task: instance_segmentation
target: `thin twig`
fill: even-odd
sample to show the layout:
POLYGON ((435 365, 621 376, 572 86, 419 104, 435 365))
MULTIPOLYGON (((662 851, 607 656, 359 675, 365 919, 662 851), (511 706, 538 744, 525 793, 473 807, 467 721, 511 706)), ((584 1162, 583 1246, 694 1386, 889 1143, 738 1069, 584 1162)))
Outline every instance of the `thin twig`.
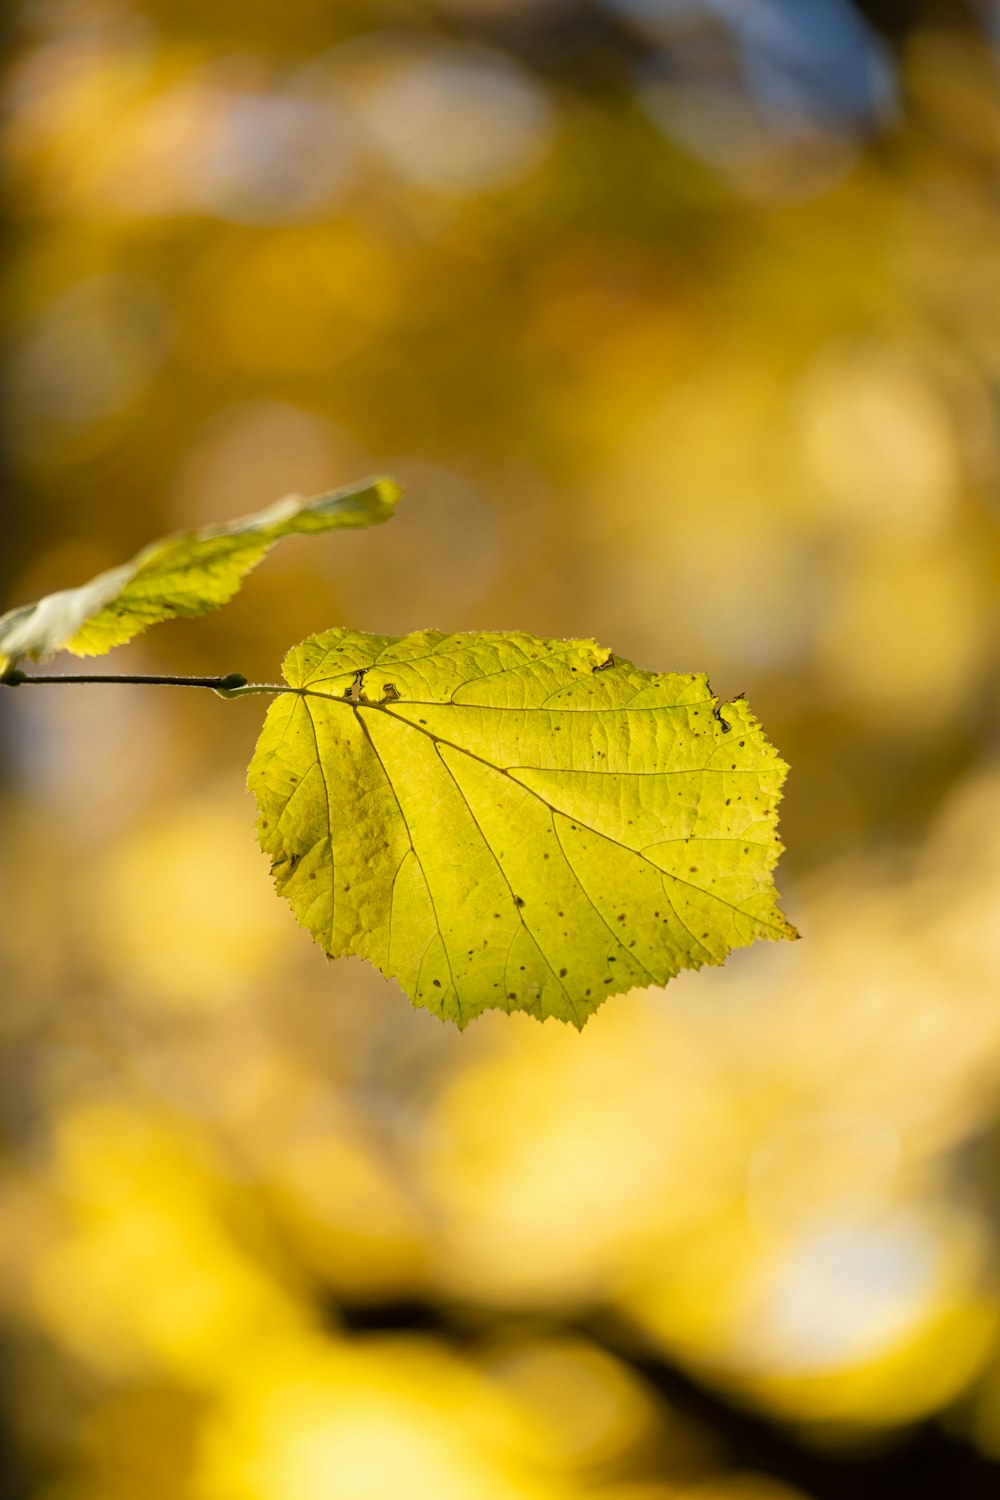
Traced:
POLYGON ((16 668, 0 677, 0 685, 13 686, 52 684, 121 684, 162 685, 207 688, 228 697, 240 696, 255 693, 281 693, 291 691, 286 684, 250 683, 242 674, 234 673, 211 677, 145 674, 51 674, 30 676, 16 668))

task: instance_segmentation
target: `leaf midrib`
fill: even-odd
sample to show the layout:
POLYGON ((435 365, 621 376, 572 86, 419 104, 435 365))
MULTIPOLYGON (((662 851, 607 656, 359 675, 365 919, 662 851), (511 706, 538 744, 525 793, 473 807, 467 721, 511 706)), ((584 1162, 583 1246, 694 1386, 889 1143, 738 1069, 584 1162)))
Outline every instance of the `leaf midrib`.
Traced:
MULTIPOLYGON (((497 765, 464 746, 436 734, 426 726, 415 723, 392 712, 390 705, 375 703, 353 703, 348 699, 332 694, 323 694, 307 688, 293 686, 292 691, 300 694, 303 698, 316 697, 352 710, 358 717, 363 710, 382 713, 394 721, 427 737, 436 746, 445 745, 478 762, 488 769, 507 777, 523 790, 535 798, 552 812, 568 819, 571 815, 552 803, 533 788, 511 774, 512 769, 540 769, 531 767, 515 768, 504 768, 497 765)), ((784 936, 784 928, 778 924, 751 913, 702 886, 685 880, 680 876, 663 870, 645 857, 642 849, 635 849, 610 835, 585 824, 589 832, 598 838, 602 838, 629 853, 637 856, 661 875, 702 895, 724 906, 743 917, 780 935, 784 936)), ((399 800, 392 783, 370 736, 359 717, 359 724, 378 759, 398 807, 399 800)), ((721 768, 704 767, 700 768, 689 768, 685 771, 646 773, 633 774, 698 774, 709 773, 722 774, 721 768)), ((436 701, 429 701, 425 706, 421 700, 408 700, 408 702, 419 701, 423 707, 448 707, 436 701)), ((426 876, 410 835, 411 845, 420 865, 426 884, 426 876)), ((400 811, 409 836, 409 828, 400 806, 400 811)), ((603 774, 631 774, 607 771, 603 774)), ((653 712, 657 710, 637 710, 653 712)), ((528 710, 517 710, 522 713, 528 710)), ((487 708, 491 712, 497 710, 487 708)), ((449 958, 449 972, 451 967, 449 958)), ((309 716, 312 723, 311 712, 309 716)))

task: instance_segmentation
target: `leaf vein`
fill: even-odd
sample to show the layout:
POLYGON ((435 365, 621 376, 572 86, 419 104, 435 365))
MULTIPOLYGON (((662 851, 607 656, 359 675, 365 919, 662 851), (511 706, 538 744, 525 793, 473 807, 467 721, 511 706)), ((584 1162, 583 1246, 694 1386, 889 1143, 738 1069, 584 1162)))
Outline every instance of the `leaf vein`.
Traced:
MULTIPOLYGON (((589 893, 567 851, 555 820, 556 809, 550 809, 550 819, 564 859, 572 875, 591 906, 602 922, 611 933, 614 940, 630 960, 637 962, 654 985, 659 982, 643 960, 625 946, 589 893)), ((559 813, 559 817, 566 817, 564 813, 559 813)))
MULTIPOLYGON (((548 957, 532 933, 517 903, 513 888, 501 861, 478 820, 465 792, 441 753, 441 745, 437 744, 435 748, 440 760, 468 811, 473 824, 497 867, 510 893, 513 906, 521 926, 549 968, 554 978, 563 991, 572 1014, 578 1020, 576 1005, 548 957)), ((517 933, 517 928, 508 948, 504 971, 504 983, 506 996, 507 971, 510 955, 517 933)))
POLYGON ((438 934, 441 938, 442 946, 455 994, 459 1023, 462 1019, 462 1004, 454 978, 454 974, 446 940, 441 926, 433 891, 424 866, 415 845, 411 829, 394 784, 387 767, 365 724, 357 705, 351 705, 357 721, 380 766, 400 814, 412 851, 420 869, 431 905, 438 934))

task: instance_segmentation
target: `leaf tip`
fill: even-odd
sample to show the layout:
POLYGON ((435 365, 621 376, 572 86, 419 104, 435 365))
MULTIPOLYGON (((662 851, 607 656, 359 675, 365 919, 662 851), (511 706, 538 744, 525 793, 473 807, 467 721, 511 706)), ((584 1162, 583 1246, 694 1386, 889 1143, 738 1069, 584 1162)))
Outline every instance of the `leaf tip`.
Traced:
POLYGON ((391 518, 404 492, 403 486, 391 477, 384 475, 376 475, 368 483, 376 498, 378 510, 376 521, 382 522, 391 518))

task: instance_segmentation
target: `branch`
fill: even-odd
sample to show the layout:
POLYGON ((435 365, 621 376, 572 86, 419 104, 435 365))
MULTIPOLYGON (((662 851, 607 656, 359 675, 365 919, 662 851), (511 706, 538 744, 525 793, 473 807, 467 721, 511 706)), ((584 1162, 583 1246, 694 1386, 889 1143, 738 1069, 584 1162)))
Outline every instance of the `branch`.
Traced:
POLYGON ((161 685, 206 688, 228 698, 258 693, 284 693, 292 690, 286 685, 262 683, 252 684, 242 674, 234 673, 211 677, 129 674, 58 674, 31 676, 17 669, 10 669, 0 677, 0 686, 20 687, 24 685, 79 684, 128 684, 161 685))

